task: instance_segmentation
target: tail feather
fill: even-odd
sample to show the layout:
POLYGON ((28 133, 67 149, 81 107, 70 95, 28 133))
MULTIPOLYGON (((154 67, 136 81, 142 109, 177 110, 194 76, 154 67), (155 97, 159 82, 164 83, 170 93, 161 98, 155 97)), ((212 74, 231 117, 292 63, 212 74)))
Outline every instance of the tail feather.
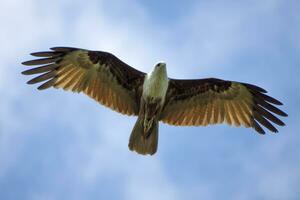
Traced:
POLYGON ((158 139, 158 121, 153 122, 152 127, 149 131, 151 132, 147 134, 149 136, 145 137, 142 131, 144 130, 142 120, 143 119, 139 118, 138 119, 134 127, 129 140, 129 149, 132 151, 136 151, 137 153, 145 155, 148 154, 152 155, 156 153, 157 149, 158 139))

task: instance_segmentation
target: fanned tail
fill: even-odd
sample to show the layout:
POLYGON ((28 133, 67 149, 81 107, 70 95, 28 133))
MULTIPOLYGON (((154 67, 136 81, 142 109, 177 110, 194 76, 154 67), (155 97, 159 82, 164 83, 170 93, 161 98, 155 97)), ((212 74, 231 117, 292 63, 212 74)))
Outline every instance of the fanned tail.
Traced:
POLYGON ((129 149, 132 151, 136 151, 137 153, 145 155, 148 154, 152 155, 156 153, 157 149, 158 139, 158 121, 154 121, 150 130, 149 129, 150 132, 146 134, 147 136, 145 137, 145 134, 143 134, 144 129, 141 117, 139 117, 132 131, 129 141, 129 149))

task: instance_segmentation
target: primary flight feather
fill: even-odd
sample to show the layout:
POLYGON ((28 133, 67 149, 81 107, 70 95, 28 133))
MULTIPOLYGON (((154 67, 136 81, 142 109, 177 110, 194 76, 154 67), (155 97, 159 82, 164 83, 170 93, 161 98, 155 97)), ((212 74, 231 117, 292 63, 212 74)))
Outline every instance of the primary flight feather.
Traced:
POLYGON ((250 84, 211 78, 206 79, 184 80, 168 78, 165 63, 158 63, 150 73, 146 74, 131 67, 110 53, 101 51, 93 51, 82 49, 66 47, 54 47, 49 51, 32 53, 31 55, 42 58, 21 63, 29 66, 42 65, 22 72, 25 75, 42 74, 30 80, 28 84, 42 83, 37 89, 42 90, 52 87, 84 93, 98 102, 122 114, 139 116, 132 131, 129 142, 129 149, 141 154, 154 154, 157 150, 159 121, 178 126, 205 126, 211 124, 219 124, 225 122, 230 125, 252 127, 260 134, 264 134, 263 126, 272 132, 278 132, 274 124, 281 126, 285 125, 276 115, 284 117, 288 115, 275 106, 283 103, 267 95, 265 90, 257 86, 250 84))

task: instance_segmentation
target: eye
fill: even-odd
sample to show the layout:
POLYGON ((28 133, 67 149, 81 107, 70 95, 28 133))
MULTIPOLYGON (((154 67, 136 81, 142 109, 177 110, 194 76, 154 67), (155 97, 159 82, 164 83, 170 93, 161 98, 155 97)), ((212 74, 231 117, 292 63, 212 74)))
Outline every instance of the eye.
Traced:
POLYGON ((158 63, 157 66, 159 67, 161 64, 162 63, 158 63))

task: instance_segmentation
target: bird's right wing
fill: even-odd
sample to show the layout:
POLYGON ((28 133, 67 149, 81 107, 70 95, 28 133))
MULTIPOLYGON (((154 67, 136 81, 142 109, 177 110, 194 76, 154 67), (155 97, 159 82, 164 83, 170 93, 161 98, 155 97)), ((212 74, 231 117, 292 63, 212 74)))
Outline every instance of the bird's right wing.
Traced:
POLYGON ((266 91, 263 89, 254 85, 211 78, 209 79, 185 80, 170 79, 167 95, 164 108, 162 112, 161 119, 164 122, 172 125, 185 126, 205 126, 209 124, 216 124, 225 122, 231 125, 251 127, 261 134, 265 133, 260 124, 264 126, 273 132, 277 132, 277 130, 270 122, 283 126, 284 124, 281 120, 273 115, 287 116, 288 115, 271 104, 282 105, 282 103, 275 99, 266 95, 266 91))
POLYGON ((50 87, 61 88, 65 90, 69 90, 75 92, 83 92, 100 103, 110 108, 123 114, 132 115, 136 115, 138 114, 141 89, 145 75, 145 74, 131 67, 110 53, 98 51, 92 51, 81 49, 65 47, 56 47, 51 49, 52 51, 31 53, 31 55, 38 57, 44 57, 41 59, 32 60, 21 63, 24 65, 43 65, 41 66, 21 72, 26 75, 42 74, 27 82, 29 84, 33 84, 41 82, 45 82, 37 89, 46 89, 50 87))

